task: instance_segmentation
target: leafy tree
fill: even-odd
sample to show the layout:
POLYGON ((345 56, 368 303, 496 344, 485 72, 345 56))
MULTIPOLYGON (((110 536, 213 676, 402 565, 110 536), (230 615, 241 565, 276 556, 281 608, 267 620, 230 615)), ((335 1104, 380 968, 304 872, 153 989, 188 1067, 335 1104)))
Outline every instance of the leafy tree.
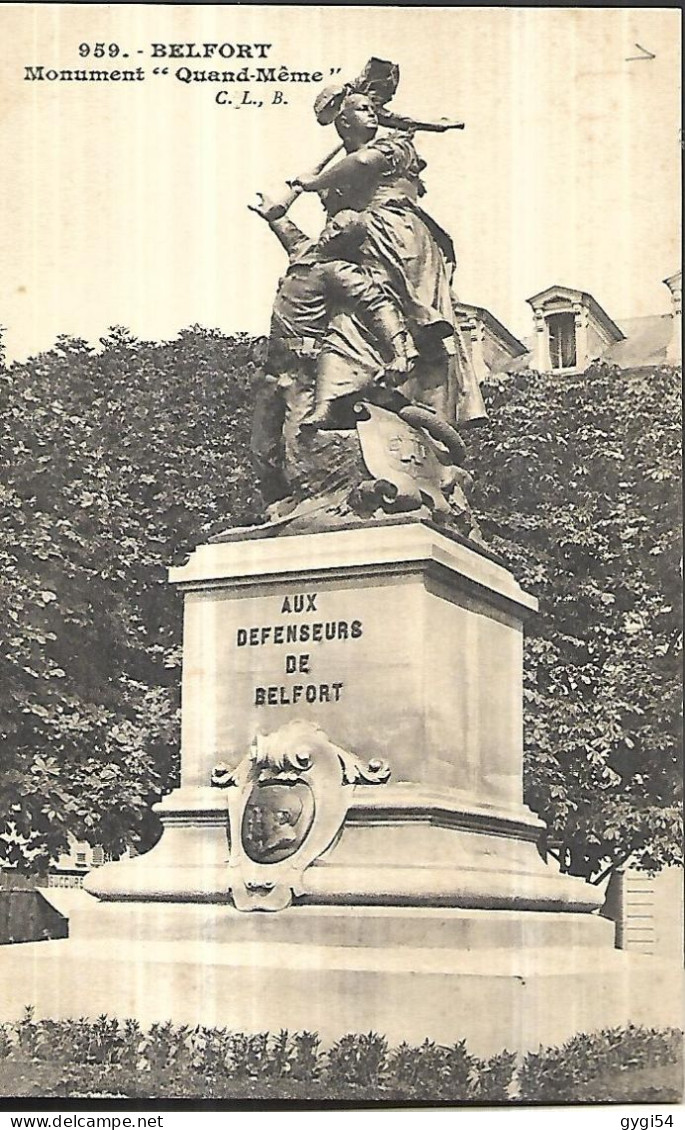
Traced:
POLYGON ((0 739, 4 753, 0 781, 0 856, 25 868, 38 869, 67 846, 68 832, 118 854, 129 841, 149 845, 158 830, 149 808, 178 774, 180 601, 166 583, 166 566, 218 525, 249 519, 252 495, 248 468, 249 384, 255 366, 253 341, 193 327, 166 344, 139 342, 120 327, 112 327, 98 355, 83 340, 61 336, 52 350, 0 371, 3 541, 0 547, 0 622, 4 646, 0 655, 0 739))
POLYGON ((581 375, 538 374, 526 371, 490 380, 486 388, 491 424, 470 441, 483 529, 521 580, 540 599, 540 613, 527 627, 524 692, 526 732, 525 790, 528 803, 549 825, 548 845, 567 872, 597 879, 629 857, 647 869, 682 861, 681 828, 680 656, 682 651, 680 505, 680 376, 672 367, 624 370, 598 363, 581 375))

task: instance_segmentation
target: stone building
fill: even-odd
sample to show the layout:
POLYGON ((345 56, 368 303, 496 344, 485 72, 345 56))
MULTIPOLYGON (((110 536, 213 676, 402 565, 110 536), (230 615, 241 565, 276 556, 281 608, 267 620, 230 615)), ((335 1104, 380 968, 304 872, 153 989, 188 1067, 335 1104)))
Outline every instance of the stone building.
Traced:
POLYGON ((453 305, 462 349, 479 383, 491 374, 530 369, 542 372, 581 373, 594 361, 602 360, 622 368, 636 368, 667 364, 680 364, 682 355, 681 297, 683 272, 679 271, 663 281, 672 296, 670 313, 614 320, 590 292, 555 284, 526 300, 533 310, 534 335, 521 341, 489 311, 482 307, 455 300, 453 305))
POLYGON ((485 308, 460 302, 454 302, 453 306, 458 333, 462 347, 477 379, 480 383, 492 372, 506 372, 510 365, 528 354, 528 347, 514 336, 506 327, 485 308))
POLYGON ((684 873, 682 867, 670 866, 655 874, 629 867, 616 871, 610 880, 603 915, 616 923, 615 943, 617 948, 636 952, 668 960, 682 961, 684 941, 683 932, 684 873))
POLYGON ((625 335, 590 293, 558 285, 554 285, 527 300, 533 309, 535 328, 532 367, 542 372, 553 371, 582 372, 593 359, 605 356, 612 347, 625 339, 625 335))
POLYGON ((671 293, 672 309, 666 314, 614 320, 590 293, 555 284, 528 299, 534 314, 535 335, 524 364, 541 372, 583 372, 593 361, 602 360, 622 368, 636 368, 662 364, 678 364, 681 360, 681 271, 663 281, 671 293))
MULTIPOLYGON (((60 855, 49 867, 44 884, 48 887, 60 887, 64 888, 81 887, 86 876, 92 869, 103 865, 111 860, 112 856, 99 845, 91 846, 87 842, 71 839, 69 851, 60 855)), ((131 858, 137 854, 134 849, 127 849, 121 858, 131 858)))
POLYGON ((667 358, 671 363, 680 364, 682 357, 682 326, 681 311, 682 289, 682 269, 663 281, 670 291, 672 298, 672 312, 673 330, 667 351, 667 358))

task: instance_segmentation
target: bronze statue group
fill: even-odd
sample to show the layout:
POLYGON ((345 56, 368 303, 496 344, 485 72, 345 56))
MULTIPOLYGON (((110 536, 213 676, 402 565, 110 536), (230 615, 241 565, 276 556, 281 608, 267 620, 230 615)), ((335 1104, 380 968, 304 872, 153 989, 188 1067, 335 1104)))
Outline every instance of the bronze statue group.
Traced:
MULTIPOLYGON (((386 106, 396 89, 400 72, 395 64, 372 58, 358 79, 343 86, 323 90, 315 102, 315 114, 322 125, 333 124, 343 144, 310 175, 290 180, 288 197, 278 203, 262 195, 252 209, 266 221, 288 254, 289 265, 276 294, 263 376, 255 404, 252 448, 262 494, 272 520, 304 500, 298 471, 307 461, 313 438, 353 430, 364 405, 394 414, 401 438, 412 427, 423 442, 413 446, 450 467, 461 462, 463 448, 455 428, 485 418, 484 405, 455 323, 451 285, 455 259, 451 238, 419 204, 426 190, 420 177, 425 166, 413 143, 417 130, 443 131, 462 128, 462 122, 423 122, 391 113, 386 106), (302 192, 318 194, 328 218, 318 239, 310 239, 285 215, 290 205, 302 192)), ((420 479, 430 460, 399 454, 399 470, 420 479)), ((412 487, 413 498, 430 505, 430 497, 412 487)), ((393 491, 397 509, 410 509, 412 504, 397 502, 403 491, 393 491)), ((378 432, 376 447, 393 443, 378 432)))

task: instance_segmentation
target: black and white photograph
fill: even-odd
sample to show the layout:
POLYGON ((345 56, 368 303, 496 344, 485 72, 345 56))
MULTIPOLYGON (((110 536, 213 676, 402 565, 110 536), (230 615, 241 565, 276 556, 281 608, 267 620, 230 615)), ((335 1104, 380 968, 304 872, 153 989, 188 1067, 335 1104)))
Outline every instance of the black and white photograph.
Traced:
POLYGON ((0 3, 0 643, 0 1111, 140 1109, 154 1127, 160 1111, 215 1112, 243 1107, 484 1110, 502 1116, 609 1104, 620 1130, 672 1127, 683 1096, 681 305, 681 11, 675 8, 334 5, 0 3))

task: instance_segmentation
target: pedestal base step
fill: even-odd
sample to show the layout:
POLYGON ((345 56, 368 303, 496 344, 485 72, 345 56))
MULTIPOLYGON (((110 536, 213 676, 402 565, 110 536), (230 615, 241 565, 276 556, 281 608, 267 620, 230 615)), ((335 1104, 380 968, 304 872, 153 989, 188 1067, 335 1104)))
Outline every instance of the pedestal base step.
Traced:
POLYGON ((285 943, 295 946, 350 947, 413 947, 464 952, 506 948, 513 951, 554 947, 589 947, 612 950, 614 943, 614 923, 596 914, 505 910, 468 910, 445 907, 328 906, 297 905, 277 913, 259 912, 241 913, 230 905, 148 902, 99 903, 79 892, 69 913, 71 936, 77 940, 120 937, 143 942, 204 942, 224 945, 285 943))
POLYGON ((632 1022, 658 1027, 681 1023, 681 970, 613 950, 607 942, 611 924, 593 916, 500 912, 398 912, 396 908, 364 913, 312 907, 272 915, 231 913, 230 908, 101 906, 72 900, 71 939, 5 948, 0 993, 0 1019, 13 1019, 30 1003, 41 1016, 134 1016, 143 1024, 170 1019, 175 1023, 217 1025, 248 1032, 308 1029, 328 1043, 348 1032, 380 1031, 393 1043, 420 1043, 426 1038, 447 1044, 466 1037, 471 1052, 483 1056, 503 1050, 532 1050, 542 1043, 561 1043, 575 1033, 632 1022))

